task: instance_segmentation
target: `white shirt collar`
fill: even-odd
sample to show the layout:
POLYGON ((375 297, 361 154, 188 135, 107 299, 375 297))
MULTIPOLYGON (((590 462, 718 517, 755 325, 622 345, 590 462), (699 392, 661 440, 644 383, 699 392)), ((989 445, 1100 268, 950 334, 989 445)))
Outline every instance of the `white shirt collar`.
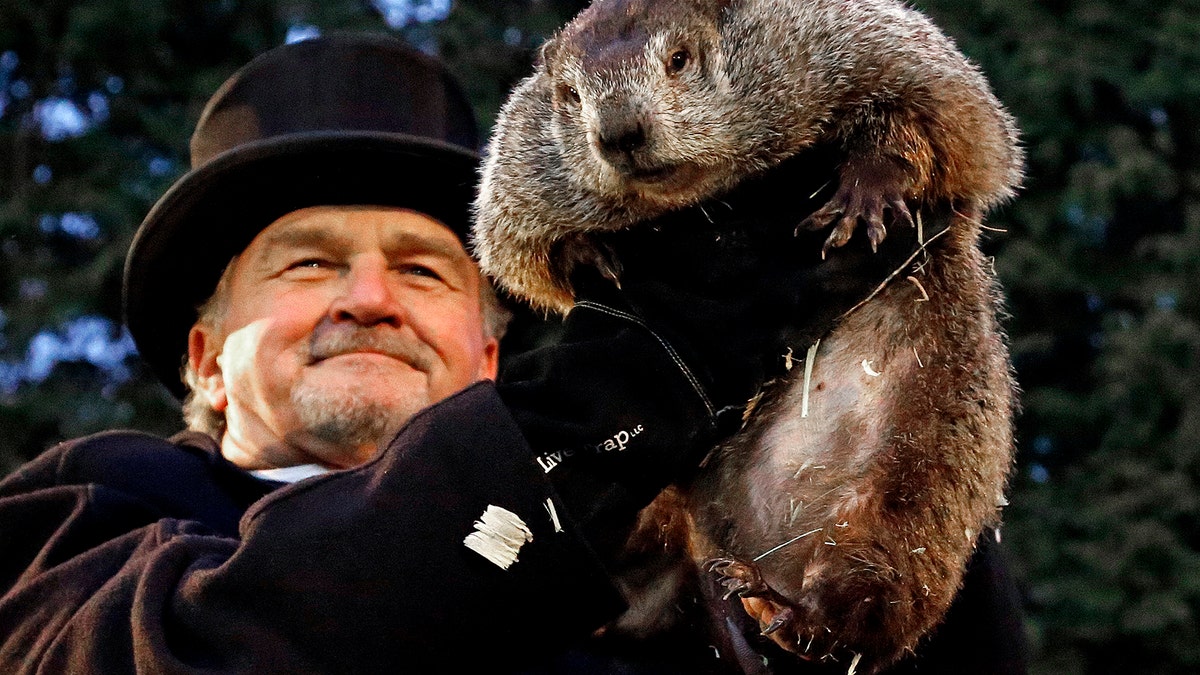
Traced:
POLYGON ((259 478, 272 481, 288 483, 294 483, 307 478, 327 473, 332 470, 317 464, 305 464, 293 466, 267 469, 253 470, 248 472, 259 478))

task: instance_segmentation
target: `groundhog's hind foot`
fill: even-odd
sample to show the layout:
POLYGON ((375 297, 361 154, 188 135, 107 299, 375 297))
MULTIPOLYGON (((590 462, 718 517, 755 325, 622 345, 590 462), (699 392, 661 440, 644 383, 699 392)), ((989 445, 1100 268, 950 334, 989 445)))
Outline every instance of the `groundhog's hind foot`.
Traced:
POLYGON ((706 568, 720 576, 719 582, 726 590, 723 600, 737 595, 746 614, 756 622, 760 633, 780 647, 804 660, 835 661, 848 660, 858 668, 860 659, 867 659, 861 666, 861 673, 874 672, 880 666, 895 661, 896 645, 892 643, 900 637, 882 631, 868 637, 861 634, 869 625, 881 625, 879 621, 872 621, 880 607, 893 611, 897 606, 890 604, 882 605, 870 596, 848 606, 836 604, 839 597, 846 595, 844 586, 833 587, 821 582, 813 583, 796 602, 790 601, 767 583, 756 565, 729 558, 720 558, 708 561, 706 568))
POLYGON ((751 605, 747 605, 747 611, 761 622, 763 635, 769 635, 794 622, 796 613, 784 603, 787 602, 766 583, 757 567, 751 563, 746 563, 730 558, 720 558, 708 561, 708 569, 719 576, 719 583, 727 590, 722 599, 727 599, 736 594, 744 600, 752 599, 752 606, 762 608, 758 613, 750 610, 751 605))
POLYGON ((886 160, 874 161, 862 161, 845 165, 841 170, 839 188, 827 203, 803 221, 796 229, 797 234, 801 229, 816 230, 825 228, 836 222, 822 249, 822 259, 826 257, 831 248, 840 247, 849 241, 861 219, 867 226, 867 235, 874 252, 885 237, 884 210, 891 210, 893 223, 899 222, 912 226, 914 222, 904 197, 910 182, 905 173, 886 160))
MULTIPOLYGON (((801 612, 794 608, 773 600, 756 597, 744 597, 741 602, 746 613, 758 623, 761 635, 768 638, 778 646, 805 661, 836 662, 846 662, 849 668, 846 672, 856 674, 862 655, 840 643, 829 628, 821 626, 807 626, 802 623, 801 612)), ((876 668, 869 662, 864 665, 864 672, 874 672, 876 668)))
POLYGON ((752 564, 743 562, 730 558, 716 558, 708 561, 707 566, 708 570, 718 575, 718 582, 727 590, 722 599, 727 599, 735 594, 743 597, 767 595, 773 592, 763 579, 757 567, 752 564))

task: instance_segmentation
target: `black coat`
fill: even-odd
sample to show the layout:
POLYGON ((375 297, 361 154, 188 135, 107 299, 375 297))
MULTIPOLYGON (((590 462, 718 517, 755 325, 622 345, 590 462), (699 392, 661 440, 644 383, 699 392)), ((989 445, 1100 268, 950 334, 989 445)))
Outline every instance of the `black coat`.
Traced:
MULTIPOLYGON (((688 645, 662 643, 636 660, 583 640, 624 608, 602 565, 576 531, 492 385, 482 382, 416 416, 387 448, 364 466, 286 485, 259 480, 224 461, 213 439, 190 431, 166 440, 134 432, 108 432, 59 445, 0 482, 0 673, 441 673, 459 667, 536 672, 650 672, 655 660, 678 672, 715 672, 726 666, 701 635, 688 645), (489 561, 462 543, 490 504, 518 514, 533 535, 507 570, 489 561)), ((953 671, 933 669, 947 648, 934 648, 928 672, 1021 672, 1001 664, 1017 655, 1020 628, 1001 624, 1016 617, 990 554, 974 564, 963 597, 974 598, 965 615, 946 625, 953 671), (956 668, 982 662, 997 669, 956 668)))

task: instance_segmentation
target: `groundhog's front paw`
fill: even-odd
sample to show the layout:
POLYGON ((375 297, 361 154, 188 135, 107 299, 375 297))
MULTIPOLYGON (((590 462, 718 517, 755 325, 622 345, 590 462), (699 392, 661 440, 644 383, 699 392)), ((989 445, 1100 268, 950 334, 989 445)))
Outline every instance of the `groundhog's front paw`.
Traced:
POLYGON ((823 259, 831 248, 843 246, 851 237, 861 220, 867 224, 867 236, 874 251, 887 235, 884 220, 884 211, 890 208, 894 222, 898 220, 912 226, 913 219, 904 198, 911 182, 902 169, 886 159, 850 161, 840 171, 839 188, 829 201, 800 224, 796 229, 820 230, 836 222, 822 249, 823 259))

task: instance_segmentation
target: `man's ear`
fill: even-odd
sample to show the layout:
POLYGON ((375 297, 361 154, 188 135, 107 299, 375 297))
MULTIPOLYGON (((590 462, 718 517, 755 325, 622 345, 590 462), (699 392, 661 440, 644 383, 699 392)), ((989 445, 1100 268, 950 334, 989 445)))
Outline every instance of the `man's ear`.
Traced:
POLYGON ((196 389, 207 398, 210 406, 217 412, 223 412, 228 404, 223 376, 218 358, 222 351, 224 342, 213 328, 200 324, 195 324, 188 335, 188 363, 196 375, 196 389))
POLYGON ((499 353, 499 344, 497 339, 493 337, 487 337, 484 347, 483 359, 482 359, 478 373, 479 379, 495 380, 498 373, 499 353))

